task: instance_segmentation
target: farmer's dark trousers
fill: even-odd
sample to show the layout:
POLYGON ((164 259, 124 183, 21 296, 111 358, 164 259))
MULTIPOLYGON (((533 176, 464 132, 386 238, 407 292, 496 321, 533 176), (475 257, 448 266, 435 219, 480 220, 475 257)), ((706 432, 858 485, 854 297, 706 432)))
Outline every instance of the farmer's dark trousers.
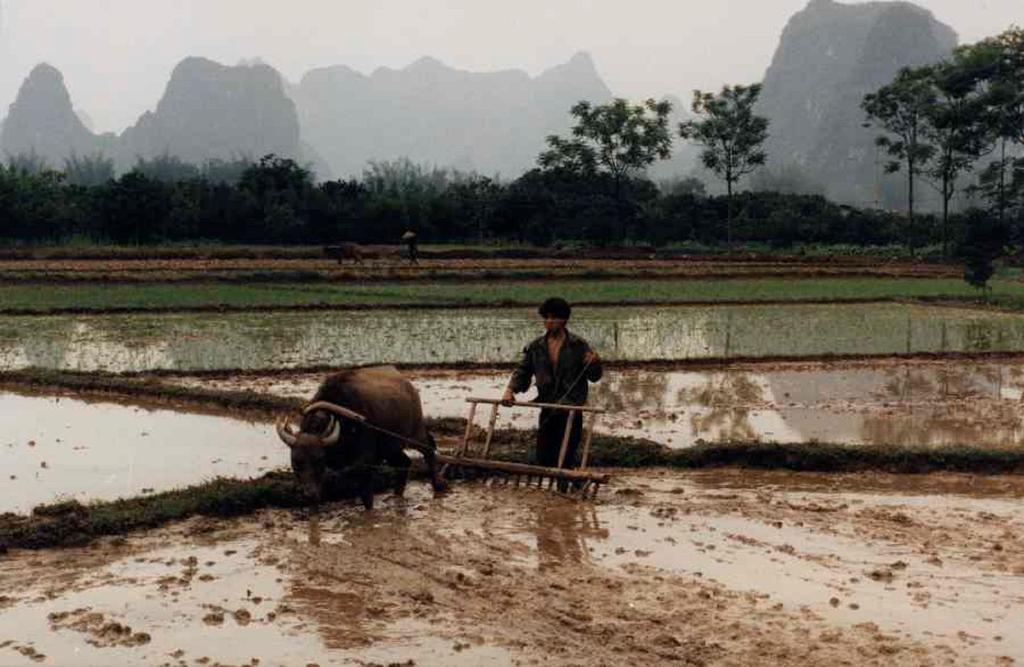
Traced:
MULTIPOLYGON (((538 465, 549 467, 557 467, 562 441, 564 436, 566 425, 570 412, 563 410, 541 410, 538 427, 536 460, 538 465)), ((578 451, 582 433, 582 413, 576 413, 571 431, 564 467, 569 468, 575 468, 579 464, 578 451)))

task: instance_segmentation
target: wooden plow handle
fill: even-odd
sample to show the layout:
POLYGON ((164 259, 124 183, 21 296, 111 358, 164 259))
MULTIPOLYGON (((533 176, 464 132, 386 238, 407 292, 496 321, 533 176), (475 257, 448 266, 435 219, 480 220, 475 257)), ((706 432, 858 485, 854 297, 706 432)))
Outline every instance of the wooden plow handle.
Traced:
POLYGON ((466 399, 466 403, 477 404, 487 404, 514 407, 523 407, 541 409, 550 409, 565 410, 577 412, 602 413, 607 413, 606 409, 597 407, 566 404, 550 403, 507 401, 495 399, 470 397, 466 399))
POLYGON ((601 414, 608 412, 604 408, 569 404, 532 402, 508 401, 498 399, 470 397, 465 401, 470 404, 469 414, 463 440, 457 451, 459 456, 471 455, 470 442, 472 436, 473 422, 478 404, 492 405, 480 460, 488 460, 499 408, 503 406, 560 410, 569 412, 562 440, 556 470, 562 470, 565 464, 572 430, 576 418, 584 419, 588 413, 593 415, 589 420, 585 420, 584 437, 579 470, 585 470, 589 459, 589 452, 595 423, 601 414))

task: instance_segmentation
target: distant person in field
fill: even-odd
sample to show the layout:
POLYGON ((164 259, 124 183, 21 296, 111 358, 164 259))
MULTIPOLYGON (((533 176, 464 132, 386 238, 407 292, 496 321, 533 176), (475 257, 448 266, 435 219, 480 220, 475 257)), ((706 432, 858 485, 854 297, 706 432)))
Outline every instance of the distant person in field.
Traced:
MULTIPOLYGON (((599 381, 603 372, 600 358, 585 340, 571 333, 566 326, 571 314, 571 307, 564 299, 555 297, 546 300, 538 309, 546 333, 533 341, 524 349, 522 360, 512 375, 502 399, 506 404, 514 401, 514 394, 526 392, 534 379, 538 391, 535 401, 541 403, 585 405, 588 395, 588 383, 599 381)), ((542 409, 539 418, 537 436, 536 463, 542 466, 557 467, 563 437, 570 412, 566 410, 542 409)), ((572 468, 577 466, 577 452, 582 432, 582 415, 576 412, 566 454, 565 467, 572 468)))
POLYGON ((411 230, 407 230, 402 237, 403 241, 406 243, 408 252, 408 257, 411 263, 418 264, 418 238, 416 233, 411 230))

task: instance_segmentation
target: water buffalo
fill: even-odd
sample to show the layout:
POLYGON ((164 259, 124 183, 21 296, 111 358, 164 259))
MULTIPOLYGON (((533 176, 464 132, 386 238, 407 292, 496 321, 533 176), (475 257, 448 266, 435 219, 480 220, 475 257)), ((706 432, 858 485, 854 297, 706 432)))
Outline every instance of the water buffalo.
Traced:
POLYGON ((361 246, 354 243, 342 243, 338 245, 323 246, 323 252, 326 257, 334 259, 340 264, 346 259, 351 259, 358 263, 362 263, 364 254, 361 246))
MULTIPOLYGON (((328 469, 341 470, 355 466, 371 466, 385 463, 400 470, 394 493, 403 494, 411 461, 403 449, 412 447, 423 454, 434 490, 442 491, 445 487, 435 464, 436 444, 425 428, 420 397, 414 386, 392 366, 351 369, 331 375, 321 385, 301 418, 298 433, 292 430, 287 418, 278 419, 277 434, 291 448, 291 465, 304 492, 311 501, 318 502, 322 494, 325 474, 328 469), (375 429, 371 425, 409 439, 404 441, 375 429)), ((367 473, 357 479, 359 496, 367 510, 373 506, 373 481, 367 473)))

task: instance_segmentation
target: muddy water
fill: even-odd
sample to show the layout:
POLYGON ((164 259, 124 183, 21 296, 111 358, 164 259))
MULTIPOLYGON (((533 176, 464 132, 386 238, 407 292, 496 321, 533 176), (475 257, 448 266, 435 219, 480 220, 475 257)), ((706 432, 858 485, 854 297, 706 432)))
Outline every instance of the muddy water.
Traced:
MULTIPOLYGON (((536 317, 531 309, 464 309, 433 311, 316 312, 10 317, 0 318, 0 370, 30 367, 115 371, 283 368, 319 365, 338 366, 384 362, 418 364, 426 363, 505 362, 516 358, 525 342, 538 335, 536 317)), ((874 354, 957 351, 1024 351, 1024 316, 971 310, 889 304, 809 305, 579 308, 573 320, 573 330, 587 338, 607 359, 656 360, 835 354, 874 354)))
POLYGON ((366 617, 366 603, 356 595, 333 592, 319 582, 301 581, 270 557, 263 558, 267 546, 257 539, 241 537, 208 544, 189 544, 153 549, 132 557, 116 557, 79 576, 56 596, 46 586, 21 588, 19 605, 0 614, 0 636, 14 640, 0 655, 0 664, 34 664, 30 658, 19 655, 18 648, 28 646, 46 657, 45 664, 70 665, 196 664, 281 665, 331 664, 364 665, 369 663, 396 664, 404 656, 415 655, 421 664, 511 664, 506 650, 496 647, 464 646, 431 636, 429 625, 412 618, 384 624, 366 617), (131 629, 120 634, 109 629, 114 622, 131 629))
POLYGON ((1024 656, 1019 620, 1024 604, 1023 487, 1019 479, 951 476, 822 475, 720 471, 701 473, 641 473, 620 476, 595 504, 573 502, 544 493, 460 484, 449 495, 432 499, 424 487, 410 488, 408 500, 387 499, 370 515, 348 504, 328 508, 314 521, 306 514, 276 511, 231 521, 196 520, 90 549, 10 554, 0 564, 0 664, 33 664, 21 651, 47 655, 46 664, 294 664, 546 664, 630 664, 676 661, 745 665, 770 655, 772 664, 1011 664, 1004 659, 1024 656), (111 622, 131 626, 131 632, 112 632, 111 622))
POLYGON ((901 478, 890 487, 899 489, 896 496, 864 493, 861 479, 839 490, 829 476, 725 472, 665 476, 655 480, 624 480, 640 484, 619 491, 620 495, 644 497, 634 504, 546 504, 536 508, 530 520, 488 521, 485 533, 515 539, 531 549, 533 568, 561 568, 567 563, 589 563, 608 568, 652 568, 720 584, 730 590, 752 592, 769 602, 825 619, 839 627, 870 623, 895 636, 957 647, 969 656, 1024 656, 1024 634, 1019 632, 1020 615, 1024 610, 1024 561, 1015 553, 1016 564, 1001 568, 978 564, 985 560, 957 539, 942 547, 929 542, 926 535, 914 535, 918 520, 931 521, 936 533, 943 534, 959 522, 962 539, 972 532, 964 523, 979 515, 995 523, 996 537, 1020 530, 1021 485, 1013 482, 1009 497, 981 482, 984 497, 977 497, 972 479, 941 489, 901 478), (781 512, 757 512, 743 506, 747 503, 779 504, 796 510, 797 521, 781 512), (906 531, 879 530, 862 516, 906 524, 906 531), (705 494, 685 510, 679 507, 678 497, 705 494), (958 519, 938 519, 945 512, 958 519))
POLYGON ((288 454, 269 427, 230 419, 103 403, 89 403, 57 397, 31 397, 0 393, 0 512, 24 512, 41 503, 62 499, 92 500, 117 498, 167 490, 218 477, 251 478, 271 469, 288 465, 288 454))
MULTIPOLYGON (((700 442, 730 441, 827 442, 854 444, 936 446, 958 444, 1016 448, 1024 445, 1024 361, 985 363, 962 361, 872 361, 855 363, 757 364, 720 370, 658 371, 639 369, 611 370, 592 388, 591 403, 609 409, 597 429, 611 434, 646 438, 674 447, 688 447, 700 442)), ((505 373, 432 372, 412 376, 424 402, 425 414, 434 417, 461 417, 467 413, 467 396, 498 397, 508 378, 505 373)), ((249 377, 230 380, 182 378, 174 382, 218 389, 241 389, 297 398, 311 398, 323 376, 302 374, 291 377, 249 377)), ((537 416, 527 411, 501 411, 497 425, 531 428, 537 416)), ((485 428, 489 413, 485 409, 477 414, 476 425, 485 428)))

